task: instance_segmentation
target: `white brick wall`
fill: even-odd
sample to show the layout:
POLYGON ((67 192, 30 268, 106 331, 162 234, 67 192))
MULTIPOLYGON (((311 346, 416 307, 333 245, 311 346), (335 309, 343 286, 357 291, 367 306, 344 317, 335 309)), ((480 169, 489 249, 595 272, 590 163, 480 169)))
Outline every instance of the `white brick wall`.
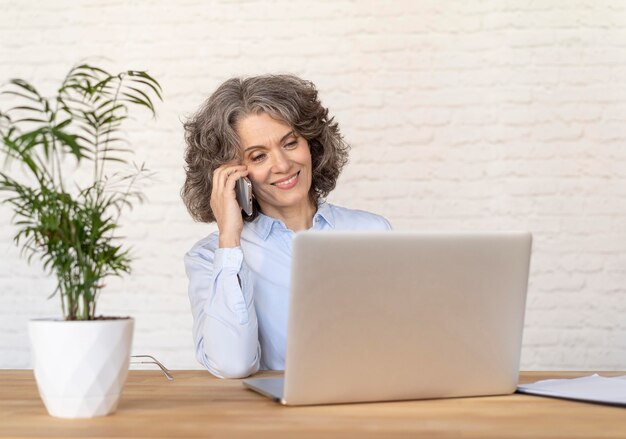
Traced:
MULTIPOLYGON (((107 57, 111 68, 147 69, 163 83, 165 99, 155 123, 141 114, 127 132, 138 153, 159 176, 147 189, 150 201, 126 216, 124 231, 137 256, 132 277, 110 281, 99 305, 104 314, 133 315, 137 320, 134 352, 154 354, 172 368, 195 368, 182 255, 196 241, 215 227, 191 222, 178 195, 183 179, 183 145, 181 118, 192 113, 219 83, 230 76, 271 72, 292 72, 314 81, 353 147, 351 161, 330 200, 342 205, 371 210, 387 216, 398 229, 433 230, 479 230, 530 229, 535 236, 522 362, 523 369, 622 369, 626 368, 626 67, 626 2, 597 0, 373 1, 124 1, 118 0, 41 2, 0 0, 0 82, 12 77, 26 77, 49 93, 75 61, 88 57, 107 57)), ((10 210, 1 207, 0 222, 0 367, 21 368, 30 366, 25 324, 30 317, 58 315, 58 299, 45 300, 54 285, 36 265, 28 266, 11 241, 10 210)))

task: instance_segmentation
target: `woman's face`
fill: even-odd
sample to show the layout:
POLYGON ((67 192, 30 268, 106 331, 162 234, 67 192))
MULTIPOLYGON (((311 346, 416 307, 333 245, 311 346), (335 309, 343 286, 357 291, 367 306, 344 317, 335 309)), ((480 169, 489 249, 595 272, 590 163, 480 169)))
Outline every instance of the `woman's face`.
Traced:
POLYGON ((247 115, 237 125, 236 130, 240 139, 243 152, 243 164, 247 166, 249 172, 247 177, 251 180, 253 187, 253 192, 263 212, 269 215, 286 208, 298 207, 310 203, 308 194, 312 183, 312 166, 310 150, 307 140, 296 134, 292 127, 282 121, 275 119, 264 113, 247 115))

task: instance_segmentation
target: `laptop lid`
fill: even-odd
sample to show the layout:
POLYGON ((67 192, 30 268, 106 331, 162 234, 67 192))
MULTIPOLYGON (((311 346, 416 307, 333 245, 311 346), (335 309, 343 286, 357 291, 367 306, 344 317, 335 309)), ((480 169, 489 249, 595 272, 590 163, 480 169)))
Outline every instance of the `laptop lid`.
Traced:
POLYGON ((532 236, 523 232, 505 233, 328 232, 306 232, 295 235, 294 244, 283 403, 290 405, 454 397, 512 393, 517 386, 532 236))

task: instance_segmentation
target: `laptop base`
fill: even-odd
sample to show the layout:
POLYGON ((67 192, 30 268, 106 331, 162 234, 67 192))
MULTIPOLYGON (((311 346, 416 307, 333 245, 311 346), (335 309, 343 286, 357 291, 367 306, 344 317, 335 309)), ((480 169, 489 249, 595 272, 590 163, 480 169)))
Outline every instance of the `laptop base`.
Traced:
POLYGON ((278 403, 285 404, 283 397, 284 393, 284 378, 259 378, 246 380, 242 381, 244 386, 269 398, 278 403))

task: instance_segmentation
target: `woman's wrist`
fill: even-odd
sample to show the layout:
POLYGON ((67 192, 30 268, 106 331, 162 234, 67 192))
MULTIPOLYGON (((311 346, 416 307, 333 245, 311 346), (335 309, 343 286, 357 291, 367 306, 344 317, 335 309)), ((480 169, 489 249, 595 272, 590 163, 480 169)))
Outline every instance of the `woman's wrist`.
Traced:
POLYGON ((238 236, 224 235, 220 234, 219 237, 219 247, 222 248, 229 248, 238 247, 240 244, 240 239, 238 236))

